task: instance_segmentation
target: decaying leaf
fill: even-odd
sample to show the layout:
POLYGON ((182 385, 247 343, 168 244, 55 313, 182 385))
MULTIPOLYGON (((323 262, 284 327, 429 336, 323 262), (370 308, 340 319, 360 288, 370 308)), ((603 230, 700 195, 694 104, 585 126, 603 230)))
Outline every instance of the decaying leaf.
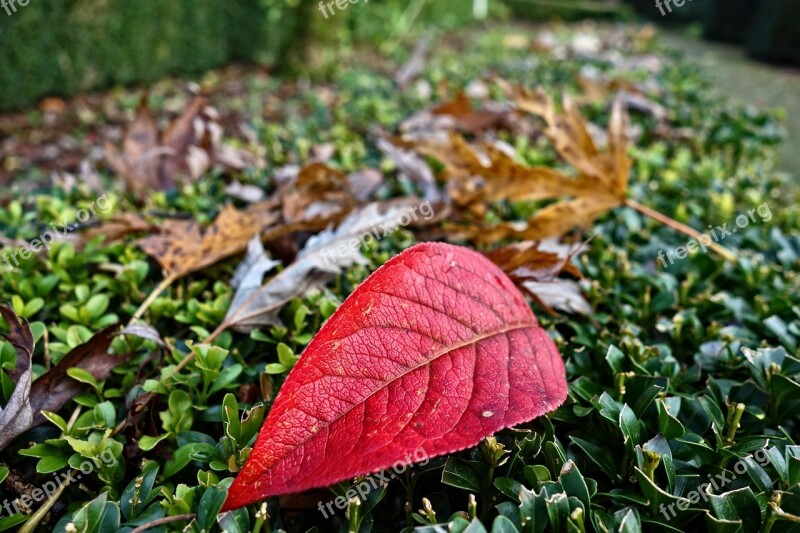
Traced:
POLYGON ((224 192, 230 196, 239 199, 247 203, 256 203, 264 200, 265 194, 261 188, 251 185, 243 184, 237 181, 235 181, 225 186, 224 192))
POLYGON ((355 202, 347 180, 341 172, 322 163, 313 163, 300 169, 298 175, 283 190, 283 206, 282 210, 284 223, 291 224, 302 222, 310 224, 321 223, 321 227, 325 227, 328 223, 340 221, 352 208, 355 202))
POLYGON ((572 313, 591 314, 591 308, 581 293, 580 287, 576 281, 558 277, 565 273, 577 278, 582 278, 580 271, 570 262, 582 249, 582 245, 566 245, 558 243, 554 238, 543 241, 525 241, 508 245, 486 253, 487 258, 500 267, 519 288, 525 291, 544 309, 554 315, 556 310, 572 313))
POLYGON ((354 196, 358 202, 365 202, 372 198, 375 193, 380 187, 384 185, 384 179, 383 175, 379 170, 372 168, 366 168, 352 173, 347 176, 348 185, 354 196))
POLYGON ((34 413, 30 400, 32 378, 31 367, 31 361, 34 345, 32 333, 27 323, 20 320, 11 307, 4 305, 0 305, 0 313, 9 326, 10 331, 4 338, 13 345, 17 353, 17 367, 8 374, 16 384, 14 391, 5 407, 0 408, 0 450, 4 449, 19 435, 31 427, 34 413))
POLYGON ((420 204, 418 199, 408 198, 384 203, 373 203, 354 211, 334 229, 328 229, 310 238, 298 255, 295 261, 261 287, 240 287, 233 301, 242 303, 237 307, 232 304, 218 332, 233 326, 237 331, 248 332, 258 327, 280 323, 277 314, 283 306, 293 298, 301 296, 310 290, 321 287, 344 268, 356 264, 367 264, 367 260, 361 253, 361 243, 378 239, 396 230, 406 218, 414 223, 425 223, 424 219, 417 213, 416 220, 413 214, 420 204))
POLYGON ((230 309, 235 309, 242 305, 247 298, 262 285, 264 275, 280 264, 280 261, 273 260, 265 253, 259 234, 248 243, 247 253, 243 261, 240 263, 231 279, 231 285, 236 291, 233 299, 230 305, 230 309))
POLYGON ((487 203, 503 200, 551 200, 555 201, 538 210, 526 222, 510 222, 487 226, 477 223, 463 228, 468 237, 480 242, 494 242, 506 238, 534 240, 562 235, 577 227, 587 227, 609 210, 623 204, 626 200, 628 177, 632 163, 627 154, 627 121, 620 101, 615 102, 608 131, 608 146, 606 152, 599 151, 588 131, 586 122, 570 99, 564 98, 564 112, 558 113, 552 100, 540 90, 534 93, 506 85, 506 90, 511 93, 518 108, 543 117, 547 126, 545 132, 562 158, 576 169, 577 177, 545 167, 528 167, 520 164, 496 145, 483 143, 473 147, 457 134, 451 134, 448 143, 438 144, 400 142, 424 154, 437 158, 444 164, 446 178, 453 183, 447 186, 453 201, 479 215, 483 215, 487 203))
POLYGON ((80 368, 88 372, 98 381, 104 380, 110 376, 112 369, 128 360, 133 354, 116 355, 110 354, 108 350, 113 339, 120 331, 119 326, 112 326, 97 333, 87 342, 74 348, 53 368, 34 382, 32 387, 30 399, 32 408, 34 412, 33 426, 43 423, 45 419, 41 412, 46 411, 56 412, 71 399, 86 390, 87 385, 74 380, 68 376, 67 370, 71 368, 80 368))
POLYGON ((122 177, 128 191, 140 197, 148 190, 169 190, 176 186, 179 177, 187 177, 195 181, 214 164, 239 171, 247 166, 258 166, 259 162, 253 155, 238 149, 220 144, 222 129, 217 121, 218 115, 203 96, 196 97, 181 115, 171 122, 165 130, 161 131, 147 104, 148 97, 145 93, 140 102, 135 119, 126 132, 121 150, 109 143, 105 143, 105 156, 110 167, 122 177))
POLYGON ((422 192, 424 199, 433 203, 440 203, 442 195, 435 178, 433 172, 428 164, 423 158, 411 151, 399 147, 389 141, 385 135, 381 134, 377 141, 377 148, 393 161, 398 170, 418 186, 422 192))
POLYGON ((430 109, 418 112, 401 123, 399 127, 405 139, 418 141, 427 140, 432 141, 443 140, 447 132, 455 131, 473 134, 479 134, 490 131, 510 129, 515 124, 514 115, 518 112, 513 105, 489 102, 485 103, 483 109, 476 110, 464 91, 458 91, 453 100, 438 105, 430 109))
POLYGON ((45 421, 42 411, 56 412, 71 399, 85 390, 86 385, 72 379, 66 372, 71 368, 81 368, 98 380, 106 379, 113 368, 127 360, 131 355, 113 355, 108 353, 108 348, 119 330, 118 326, 109 327, 97 333, 87 342, 70 351, 54 368, 32 383, 31 358, 35 346, 29 326, 18 318, 12 308, 0 304, 0 313, 12 329, 6 338, 15 347, 18 356, 16 368, 9 374, 16 383, 15 389, 7 405, 0 410, 0 451, 12 442, 14 438, 45 421))
POLYGON ((140 322, 141 323, 133 323, 126 326, 120 333, 120 335, 129 335, 138 337, 147 340, 153 341, 160 346, 167 346, 161 335, 154 327, 148 324, 140 322))
POLYGON ((195 221, 171 220, 165 221, 159 234, 149 236, 137 241, 140 247, 159 262, 167 278, 177 279, 189 273, 209 266, 223 258, 244 251, 253 236, 273 226, 280 218, 274 202, 266 201, 250 206, 246 211, 239 211, 229 204, 224 208, 210 226, 202 230, 195 221))
POLYGON ((111 144, 105 144, 105 153, 107 161, 114 171, 121 175, 129 192, 139 195, 148 187, 157 190, 164 190, 174 186, 173 177, 163 175, 161 171, 161 158, 167 152, 161 147, 159 129, 147 106, 147 95, 144 94, 137 109, 136 118, 126 133, 121 151, 111 144))

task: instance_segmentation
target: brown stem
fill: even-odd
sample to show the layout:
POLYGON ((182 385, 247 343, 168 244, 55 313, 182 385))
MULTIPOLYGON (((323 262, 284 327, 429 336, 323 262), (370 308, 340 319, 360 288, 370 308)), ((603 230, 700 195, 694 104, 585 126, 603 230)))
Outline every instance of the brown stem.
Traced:
MULTIPOLYGON (((36 529, 38 524, 48 513, 53 506, 58 500, 70 483, 67 482, 60 485, 56 491, 45 502, 27 521, 18 531, 21 533, 33 533, 36 529)), ((69 479, 77 473, 73 470, 69 479)))
POLYGON ((140 319, 150 306, 160 295, 176 278, 172 276, 168 276, 162 280, 159 284, 148 296, 142 303, 136 311, 131 319, 130 323, 133 323, 135 320, 140 319))
MULTIPOLYGON (((218 336, 227 329, 228 325, 227 322, 223 322, 219 327, 210 334, 207 338, 202 341, 202 343, 210 343, 218 336)), ((183 358, 173 370, 169 377, 177 373, 186 366, 190 360, 194 357, 194 352, 191 352, 183 358)))
POLYGON ((193 519, 196 515, 194 512, 189 514, 185 514, 165 517, 150 521, 138 527, 131 531, 131 533, 141 533, 143 532, 161 525, 173 522, 193 519))
MULTIPOLYGON (((702 234, 690 227, 639 203, 629 198, 625 200, 625 205, 634 209, 645 215, 650 217, 675 230, 685 234, 701 242, 700 239, 702 234)), ((726 260, 732 263, 737 263, 738 259, 736 255, 726 248, 714 242, 710 242, 706 245, 726 260)))

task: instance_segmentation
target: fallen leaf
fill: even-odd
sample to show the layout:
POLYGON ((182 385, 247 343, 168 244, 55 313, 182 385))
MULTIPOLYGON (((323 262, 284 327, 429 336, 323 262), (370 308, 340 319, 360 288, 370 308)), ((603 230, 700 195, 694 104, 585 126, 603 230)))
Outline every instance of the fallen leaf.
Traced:
POLYGON ((234 297, 230 305, 230 309, 235 309, 242 305, 246 299, 262 285, 264 275, 280 264, 280 261, 273 260, 267 255, 261 242, 260 236, 256 235, 248 244, 247 253, 244 259, 238 266, 230 282, 232 287, 236 290, 234 297))
POLYGON ((347 176, 347 181, 350 189, 358 202, 365 202, 370 199, 384 183, 384 179, 383 175, 379 170, 372 168, 367 168, 362 170, 352 173, 347 176))
POLYGON ((149 255, 156 259, 164 271, 165 277, 174 280, 194 271, 207 267, 226 257, 244 251, 252 237, 262 231, 273 227, 280 217, 275 209, 275 203, 268 201, 251 206, 245 211, 240 211, 227 204, 209 227, 201 229, 195 221, 175 220, 166 220, 159 233, 137 240, 138 245, 149 255))
POLYGON ((421 153, 437 158, 444 164, 450 195, 455 203, 467 207, 476 215, 483 216, 487 203, 502 200, 554 200, 525 221, 506 222, 489 226, 477 220, 462 229, 466 236, 478 242, 494 242, 508 238, 535 240, 563 235, 575 228, 587 227, 607 211, 625 203, 632 160, 628 157, 627 121, 620 101, 615 101, 608 129, 607 151, 602 153, 596 146, 581 115, 572 101, 565 97, 563 114, 557 111, 551 98, 540 91, 534 93, 501 82, 521 110, 541 116, 547 125, 545 132, 562 158, 576 169, 577 177, 544 167, 528 167, 520 164, 496 145, 485 143, 472 147, 458 134, 451 134, 449 142, 443 144, 405 143, 421 153))
POLYGON ((583 249, 583 245, 566 245, 558 243, 554 238, 543 242, 526 241, 505 246, 485 254, 487 258, 503 270, 518 287, 528 293, 536 303, 549 313, 554 314, 556 310, 587 315, 591 313, 591 308, 583 296, 577 282, 571 279, 563 279, 559 278, 564 272, 579 279, 583 277, 580 272, 570 261, 583 249))
POLYGON ((377 139, 377 147, 384 155, 390 158, 400 172, 417 185, 422 192, 425 200, 437 204, 441 202, 442 194, 436 182, 433 172, 427 162, 421 157, 410 150, 406 150, 396 146, 383 136, 377 139))
POLYGON ((171 122, 162 135, 161 144, 166 150, 160 171, 164 179, 174 180, 179 175, 190 176, 194 181, 209 168, 211 159, 208 154, 211 150, 213 144, 209 136, 212 135, 201 117, 205 108, 208 104, 206 98, 197 96, 178 118, 171 122), (200 164, 192 166, 190 160, 201 158, 200 164))
POLYGON ((112 369, 128 360, 133 354, 118 355, 110 354, 108 350, 113 339, 120 331, 119 325, 115 325, 98 332, 87 342, 78 346, 72 350, 53 368, 34 382, 32 388, 30 398, 32 408, 35 413, 32 426, 39 425, 45 421, 42 411, 56 412, 70 400, 87 389, 87 385, 70 378, 66 371, 73 368, 81 368, 93 376, 97 381, 101 381, 109 377, 112 369))
POLYGON ((17 367, 9 374, 16 383, 15 389, 6 406, 0 410, 0 450, 5 449, 18 435, 46 421, 41 411, 56 412, 74 397, 85 390, 87 386, 68 377, 67 370, 71 368, 80 368, 88 372, 98 381, 106 379, 113 368, 129 359, 130 355, 117 356, 108 353, 108 348, 119 330, 118 326, 109 327, 96 334, 87 342, 70 351, 54 368, 32 383, 31 360, 34 344, 30 329, 27 324, 21 321, 10 307, 0 304, 0 312, 12 331, 5 337, 15 347, 18 356, 17 367))
POLYGON ((134 323, 126 326, 120 333, 120 335, 132 335, 147 340, 153 341, 160 346, 166 346, 166 344, 158 331, 151 325, 144 323, 134 323))
POLYGON ((515 108, 510 104, 501 105, 489 103, 485 104, 484 109, 475 110, 471 102, 464 91, 458 91, 455 98, 451 101, 445 102, 430 109, 422 111, 403 121, 399 127, 405 138, 417 140, 431 139, 435 140, 441 133, 451 131, 458 131, 477 135, 487 131, 506 130, 511 129, 514 122, 515 108))
MULTIPOLYGON (((264 285, 256 287, 240 287, 233 300, 241 305, 231 305, 223 323, 212 336, 232 326, 239 332, 249 332, 256 328, 279 323, 278 314, 282 307, 292 299, 322 286, 344 268, 357 264, 368 264, 367 260, 361 253, 361 243, 379 239, 397 229, 401 223, 402 217, 407 216, 411 221, 413 209, 420 205, 417 199, 403 199, 385 203, 373 203, 354 211, 334 229, 328 229, 310 238, 297 256, 296 260, 264 285)), ((426 222, 418 218, 417 223, 426 222)))
POLYGON ((323 229, 328 223, 340 220, 352 209, 355 201, 345 176, 339 171, 322 163, 313 163, 302 168, 294 180, 290 182, 282 192, 283 214, 283 219, 286 224, 306 223, 310 225, 320 224, 323 229))
POLYGON ((470 146, 461 136, 452 134, 447 145, 419 146, 418 150, 434 157, 446 165, 448 180, 448 191, 450 196, 457 205, 471 209, 481 215, 486 212, 486 204, 503 200, 528 201, 547 199, 557 196, 581 194, 588 184, 578 179, 572 179, 557 171, 546 167, 529 167, 518 164, 502 150, 492 144, 484 144, 477 148, 470 146))
POLYGON ((557 408, 568 396, 564 365, 554 343, 539 324, 521 294, 501 270, 477 252, 444 243, 425 243, 411 248, 387 262, 354 291, 313 339, 282 387, 244 467, 231 486, 223 511, 234 509, 274 495, 296 493, 395 466, 447 454, 479 444, 480 440, 502 429, 526 422, 557 408))
POLYGON ((34 345, 33 337, 28 324, 19 318, 10 306, 0 305, 0 313, 10 328, 10 332, 3 337, 15 348, 17 355, 17 365, 13 371, 9 372, 9 377, 15 382, 16 386, 5 407, 0 408, 0 450, 4 449, 18 436, 32 427, 33 415, 34 411, 31 406, 30 395, 32 378, 31 367, 31 361, 34 345))
POLYGON ((548 282, 528 281, 523 282, 523 288, 532 295, 539 305, 552 314, 555 314, 553 310, 559 310, 567 313, 589 315, 592 311, 591 307, 585 299, 578 284, 571 280, 557 279, 548 282))
POLYGON ((105 143, 105 153, 107 161, 114 171, 121 175, 129 192, 141 196, 145 189, 165 190, 175 186, 174 176, 166 176, 161 171, 161 158, 168 152, 161 146, 159 129, 147 106, 147 93, 141 99, 134 122, 130 126, 124 138, 121 151, 109 143, 105 143))
POLYGON ((175 188, 180 176, 196 180, 216 164, 230 170, 241 170, 249 166, 261 167, 264 163, 252 154, 240 149, 221 144, 222 128, 218 122, 219 116, 204 97, 198 95, 181 114, 169 124, 162 133, 147 104, 148 97, 146 93, 141 99, 135 119, 126 132, 121 149, 110 143, 105 143, 105 156, 110 167, 123 178, 127 190, 141 198, 147 190, 169 190, 175 188))
POLYGON ((264 200, 265 194, 261 188, 251 185, 243 184, 237 181, 235 181, 225 186, 224 192, 228 195, 248 203, 256 203, 264 200))

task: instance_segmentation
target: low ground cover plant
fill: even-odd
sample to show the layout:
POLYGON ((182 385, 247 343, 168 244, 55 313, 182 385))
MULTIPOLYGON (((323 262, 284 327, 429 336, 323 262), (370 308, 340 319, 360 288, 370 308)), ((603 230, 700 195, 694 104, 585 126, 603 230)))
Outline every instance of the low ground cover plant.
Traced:
MULTIPOLYGON (((0 346, 0 480, 2 487, 0 530, 147 531, 641 531, 794 531, 800 519, 800 448, 798 444, 800 304, 797 180, 775 170, 773 156, 781 131, 775 116, 712 97, 701 73, 661 48, 647 27, 578 26, 533 33, 526 29, 451 35, 422 62, 401 49, 392 68, 343 66, 332 83, 300 87, 256 73, 216 73, 203 80, 203 97, 187 96, 168 82, 143 98, 135 91, 106 95, 105 116, 77 126, 88 114, 60 116, 58 126, 71 132, 89 162, 82 172, 56 171, 54 187, 44 158, 20 174, 16 194, 0 212, 7 248, 23 247, 53 224, 78 224, 74 231, 0 269, 6 339, 0 346), (454 269, 465 253, 487 267, 513 298, 529 298, 537 317, 523 326, 546 334, 565 365, 547 383, 565 379, 569 395, 495 433, 503 424, 447 449, 409 439, 395 464, 358 463, 375 452, 370 435, 344 431, 319 438, 343 456, 325 479, 342 481, 298 495, 295 490, 317 487, 312 470, 286 475, 264 503, 247 494, 225 504, 234 479, 258 492, 257 436, 263 422, 291 403, 277 394, 303 371, 306 346, 314 359, 340 306, 351 320, 412 304, 472 326, 476 324, 448 299, 427 301, 405 278, 391 279, 408 292, 355 307, 362 282, 382 265, 402 263, 404 250, 425 241, 448 241, 454 269), (734 232, 665 263, 658 256, 727 224, 734 232), (78 211, 101 196, 113 207, 93 220, 77 221, 78 211), (771 213, 736 227, 738 215, 771 213)), ((468 371, 441 391, 437 409, 444 413, 484 376, 468 371)), ((358 343, 347 375, 374 370, 364 346, 392 338, 383 333, 358 343)), ((290 424, 266 423, 287 431, 320 431, 298 411, 290 424)), ((419 313, 398 316, 397 324, 410 329, 419 313)), ((365 417, 359 431, 393 419, 365 417)), ((324 396, 333 412, 347 396, 324 396)), ((490 421, 496 410, 485 408, 476 415, 490 421)), ((365 287, 390 291, 372 278, 365 287)), ((308 447, 311 462, 324 450, 308 447)))

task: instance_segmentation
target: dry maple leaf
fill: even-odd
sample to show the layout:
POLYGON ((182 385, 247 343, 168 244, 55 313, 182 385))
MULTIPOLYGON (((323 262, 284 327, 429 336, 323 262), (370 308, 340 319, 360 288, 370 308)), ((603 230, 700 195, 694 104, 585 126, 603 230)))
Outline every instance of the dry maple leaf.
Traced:
POLYGON ((159 234, 148 236, 137 241, 138 245, 149 255, 156 259, 162 267, 166 279, 174 280, 211 265, 222 259, 245 250, 249 241, 258 233, 272 227, 278 222, 280 217, 276 210, 275 202, 268 201, 250 206, 246 211, 240 211, 227 204, 213 222, 203 230, 195 221, 173 220, 165 221, 159 234))
POLYGON ((509 88, 519 109, 542 116, 547 126, 545 132, 562 158, 576 169, 577 177, 545 167, 530 167, 520 164, 497 146, 486 143, 473 147, 457 134, 451 134, 448 144, 402 143, 439 160, 445 165, 445 174, 451 183, 448 187, 453 201, 478 215, 483 215, 489 203, 504 200, 552 200, 556 201, 540 209, 526 222, 511 222, 488 226, 473 224, 464 228, 466 235, 479 242, 493 242, 506 238, 535 240, 564 234, 576 227, 587 227, 609 210, 625 203, 631 162, 627 154, 627 121, 620 102, 615 102, 608 131, 608 147, 605 154, 598 149, 587 129, 587 124, 571 100, 564 98, 564 113, 557 112, 553 100, 540 91, 531 93, 519 88, 509 88))

